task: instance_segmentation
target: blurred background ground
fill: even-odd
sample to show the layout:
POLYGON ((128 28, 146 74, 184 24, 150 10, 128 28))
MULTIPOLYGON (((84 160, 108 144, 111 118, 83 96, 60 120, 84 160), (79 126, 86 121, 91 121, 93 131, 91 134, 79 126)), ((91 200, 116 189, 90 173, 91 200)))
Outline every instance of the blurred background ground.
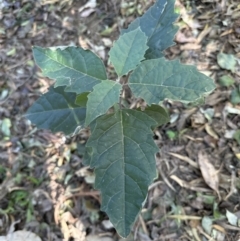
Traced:
MULTIPOLYGON (((35 45, 44 47, 60 45, 75 45, 89 48, 98 54, 107 65, 109 48, 119 35, 119 28, 125 27, 137 16, 141 15, 154 2, 145 0, 93 0, 87 1, 81 0, 0 0, 0 236, 16 230, 26 230, 36 233, 44 241, 66 240, 64 241, 116 241, 121 239, 114 230, 106 215, 100 211, 100 193, 93 189, 94 176, 92 171, 82 165, 83 147, 90 133, 84 132, 71 138, 58 134, 53 134, 46 130, 36 130, 24 117, 24 113, 40 94, 46 91, 52 81, 43 77, 33 60, 31 48, 35 45)), ((180 29, 176 37, 176 45, 165 52, 169 59, 180 58, 182 62, 196 65, 199 70, 214 79, 218 88, 200 105, 187 105, 168 101, 164 103, 171 116, 171 122, 155 131, 155 140, 161 149, 156 159, 159 178, 150 186, 148 200, 134 226, 128 240, 156 241, 189 240, 229 240, 236 241, 240 239, 240 88, 240 5, 238 0, 212 0, 192 1, 176 0, 176 11, 181 14, 177 23, 180 29)), ((115 77, 111 65, 108 69, 109 76, 115 77)), ((138 104, 135 99, 129 99, 134 104, 138 104)))

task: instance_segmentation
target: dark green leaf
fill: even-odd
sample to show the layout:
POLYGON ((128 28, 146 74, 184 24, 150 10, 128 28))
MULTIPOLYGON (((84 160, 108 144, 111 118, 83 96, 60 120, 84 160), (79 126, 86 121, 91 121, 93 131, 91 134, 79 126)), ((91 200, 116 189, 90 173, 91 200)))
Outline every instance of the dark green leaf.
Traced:
POLYGON ((79 47, 69 46, 71 47, 56 47, 48 48, 34 47, 33 52, 35 60, 38 65, 42 70, 44 75, 52 79, 56 80, 55 87, 60 86, 67 86, 65 90, 69 92, 74 92, 78 94, 86 92, 92 91, 93 86, 101 82, 101 80, 106 80, 107 78, 106 71, 104 66, 102 60, 89 50, 85 50, 79 47))
POLYGON ((177 18, 179 14, 174 13, 174 8, 175 0, 157 0, 156 2, 142 17, 138 18, 129 25, 128 29, 123 30, 121 34, 132 31, 140 26, 142 31, 147 35, 148 39, 147 44, 149 48, 145 57, 148 59, 158 58, 163 56, 162 51, 173 45, 174 45, 173 39, 179 27, 173 25, 177 18))
POLYGON ((89 166, 91 162, 92 158, 92 148, 90 147, 85 146, 85 152, 83 158, 83 163, 85 166, 89 166))
POLYGON ((90 161, 90 167, 95 169, 96 179, 95 184, 96 188, 100 189, 102 194, 102 205, 101 209, 106 212, 117 231, 122 237, 126 237, 130 233, 130 229, 142 207, 143 203, 146 198, 148 191, 148 187, 156 176, 155 153, 159 150, 152 138, 153 133, 151 127, 157 124, 154 120, 144 113, 136 110, 125 110, 120 110, 115 113, 102 116, 97 119, 96 124, 91 136, 87 142, 87 146, 92 148, 92 157, 90 161))
POLYGON ((141 30, 142 29, 138 28, 133 31, 124 34, 120 36, 120 37, 114 44, 109 53, 111 63, 113 64, 116 71, 119 77, 123 75, 125 75, 130 71, 136 68, 136 67, 144 58, 145 53, 148 48, 146 44, 148 38, 147 37, 141 30))
POLYGON ((119 99, 122 87, 119 83, 110 80, 106 80, 98 84, 93 88, 93 92, 91 92, 88 96, 87 108, 86 119, 86 125, 88 125, 95 119, 99 116, 106 113, 108 109, 114 105, 115 103, 119 102, 119 99))
POLYGON ((146 114, 157 122, 157 125, 153 127, 155 128, 161 125, 168 123, 170 119, 169 115, 164 108, 158 105, 150 105, 152 106, 147 106, 144 111, 145 115, 146 114))
POLYGON ((198 72, 195 66, 185 65, 181 64, 178 60, 170 61, 163 58, 159 58, 161 59, 147 60, 141 63, 133 72, 130 76, 129 81, 129 86, 136 97, 142 98, 150 105, 154 103, 158 104, 158 103, 166 98, 174 100, 180 100, 185 102, 189 102, 194 101, 198 99, 203 95, 212 91, 215 87, 212 79, 203 74, 198 72))
POLYGON ((82 93, 78 95, 77 96, 75 102, 75 104, 83 107, 86 107, 88 99, 89 92, 86 92, 82 93))
POLYGON ((73 93, 64 92, 64 87, 59 87, 55 88, 51 87, 48 92, 42 95, 29 109, 26 115, 27 118, 39 128, 49 129, 53 132, 62 132, 67 135, 72 134, 77 128, 80 129, 84 125, 86 113, 86 108, 78 106, 75 103, 76 95, 73 93))
MULTIPOLYGON (((86 166, 90 166, 90 165, 92 158, 92 147, 87 147, 89 146, 85 145, 85 152, 83 158, 83 164, 86 166)), ((92 133, 96 125, 96 118, 94 121, 90 123, 89 127, 91 131, 91 133, 92 133)))
POLYGON ((86 151, 86 146, 85 148, 86 143, 78 143, 77 146, 77 154, 80 156, 84 156, 86 151))

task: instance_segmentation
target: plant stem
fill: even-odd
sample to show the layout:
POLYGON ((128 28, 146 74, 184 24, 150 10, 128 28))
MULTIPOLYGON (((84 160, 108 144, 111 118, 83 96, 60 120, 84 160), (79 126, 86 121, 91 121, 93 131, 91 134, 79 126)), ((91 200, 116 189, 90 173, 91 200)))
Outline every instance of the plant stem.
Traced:
MULTIPOLYGON (((120 96, 119 97, 118 110, 120 109, 121 111, 122 107, 122 95, 123 91, 122 89, 120 96)), ((118 77, 116 81, 118 83, 122 85, 123 87, 123 84, 121 84, 121 77, 118 77)), ((116 111, 115 107, 114 108, 116 111)))

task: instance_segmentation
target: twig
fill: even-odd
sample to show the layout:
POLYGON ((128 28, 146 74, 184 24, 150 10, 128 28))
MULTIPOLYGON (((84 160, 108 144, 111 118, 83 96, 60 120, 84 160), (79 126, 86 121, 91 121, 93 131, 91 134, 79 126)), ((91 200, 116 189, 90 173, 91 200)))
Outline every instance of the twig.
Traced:
POLYGON ((232 170, 231 175, 231 186, 230 191, 226 197, 224 199, 226 202, 230 196, 235 193, 236 193, 237 190, 235 186, 236 175, 235 171, 232 170))
POLYGON ((140 213, 139 218, 140 222, 142 226, 144 232, 148 237, 149 235, 149 231, 148 233, 147 227, 143 219, 141 214, 140 213))

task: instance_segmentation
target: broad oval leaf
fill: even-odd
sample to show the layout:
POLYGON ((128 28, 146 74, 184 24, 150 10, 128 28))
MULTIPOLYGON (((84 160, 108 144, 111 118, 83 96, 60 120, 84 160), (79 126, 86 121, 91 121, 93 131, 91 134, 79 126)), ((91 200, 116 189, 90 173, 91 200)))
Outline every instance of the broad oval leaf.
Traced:
POLYGON ((53 132, 62 132, 67 135, 71 134, 75 132, 75 130, 79 130, 84 125, 86 114, 86 107, 81 107, 75 104, 76 94, 72 93, 64 92, 64 87, 58 87, 56 88, 50 87, 49 91, 41 96, 29 109, 27 112, 26 117, 39 128, 49 129, 53 132))
POLYGON ((148 187, 156 176, 155 152, 159 151, 152 137, 153 133, 150 127, 156 125, 155 121, 147 115, 142 112, 135 110, 128 110, 124 109, 111 114, 104 115, 98 118, 92 134, 87 143, 87 147, 90 147, 92 157, 88 160, 90 163, 90 167, 95 169, 96 178, 95 183, 95 187, 101 190, 102 196, 102 205, 101 209, 106 212, 117 231, 123 237, 127 237, 136 218, 141 209, 148 192, 148 187))
POLYGON ((115 103, 119 102, 119 99, 122 87, 123 86, 118 83, 110 80, 106 80, 98 84, 93 88, 93 92, 91 92, 88 96, 87 108, 86 119, 86 125, 88 125, 95 119, 99 116, 106 113, 108 109, 114 105, 115 103))
POLYGON ((131 23, 128 28, 122 31, 121 34, 132 31, 140 26, 142 31, 147 35, 148 39, 147 44, 149 48, 145 56, 147 59, 151 59, 158 58, 163 56, 162 51, 175 44, 173 41, 175 35, 179 27, 172 25, 176 20, 178 16, 174 11, 175 0, 157 0, 153 6, 148 9, 145 14, 131 23))
POLYGON ((179 60, 169 61, 163 58, 158 59, 147 60, 141 63, 133 72, 130 76, 129 81, 129 86, 136 97, 142 98, 150 105, 154 103, 157 104, 162 101, 166 98, 174 100, 180 100, 186 102, 190 102, 194 101, 198 99, 204 94, 211 92, 215 87, 212 79, 201 73, 197 71, 195 66, 181 64, 179 60))
POLYGON ((112 63, 119 77, 125 75, 130 71, 136 68, 136 67, 144 58, 145 53, 148 48, 148 46, 146 45, 148 37, 142 32, 140 28, 135 29, 135 30, 122 35, 120 35, 120 37, 113 45, 109 53, 111 63, 112 63))
POLYGON ((101 80, 106 80, 107 78, 106 71, 102 61, 99 57, 89 50, 85 50, 79 47, 70 46, 68 47, 53 47, 49 48, 33 47, 33 53, 34 57, 37 64, 42 70, 44 75, 52 79, 56 80, 55 87, 60 86, 67 86, 65 90, 69 92, 74 92, 78 94, 86 92, 92 91, 93 86, 101 82, 101 80))

